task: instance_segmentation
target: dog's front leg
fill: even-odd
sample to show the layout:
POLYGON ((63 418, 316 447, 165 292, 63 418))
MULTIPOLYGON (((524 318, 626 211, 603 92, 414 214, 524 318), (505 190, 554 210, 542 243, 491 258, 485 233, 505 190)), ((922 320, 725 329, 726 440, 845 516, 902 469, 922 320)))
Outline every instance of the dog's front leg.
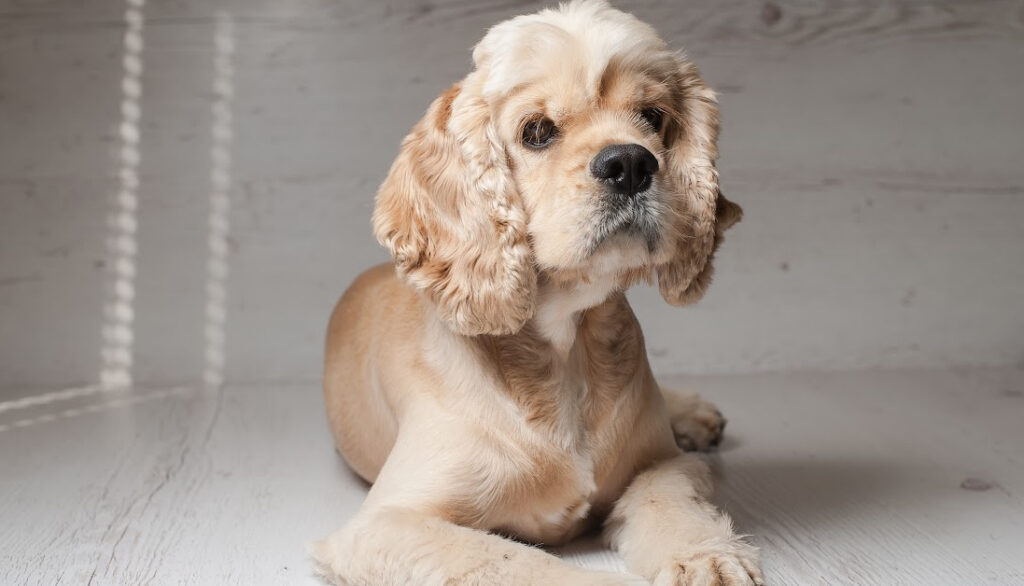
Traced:
POLYGON ((439 518, 405 508, 387 507, 370 512, 362 512, 345 527, 311 548, 321 575, 332 583, 345 586, 466 585, 483 586, 532 585, 583 585, 613 586, 647 584, 644 580, 623 574, 590 571, 568 564, 541 550, 488 533, 456 525, 439 518))
POLYGON ((658 463, 637 476, 616 504, 605 526, 609 540, 620 553, 631 570, 654 582, 654 586, 746 586, 763 584, 757 550, 734 534, 730 518, 707 501, 712 490, 707 466, 694 456, 681 454, 676 457, 658 463))

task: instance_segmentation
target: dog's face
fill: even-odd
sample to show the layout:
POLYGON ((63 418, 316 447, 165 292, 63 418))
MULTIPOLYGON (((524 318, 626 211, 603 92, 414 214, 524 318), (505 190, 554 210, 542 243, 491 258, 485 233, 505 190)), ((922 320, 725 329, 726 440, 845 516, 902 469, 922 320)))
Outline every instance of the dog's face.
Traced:
POLYGON ((474 50, 475 71, 436 100, 425 117, 404 141, 400 154, 379 193, 374 219, 375 234, 394 256, 400 276, 435 302, 440 316, 457 333, 470 334, 515 332, 533 315, 538 277, 562 281, 614 277, 624 285, 656 270, 663 297, 677 306, 699 299, 710 280, 712 255, 725 229, 740 218, 739 207, 720 196, 715 166, 718 114, 714 97, 692 64, 670 50, 649 26, 598 1, 584 1, 507 21, 491 29, 474 50))
POLYGON ((571 51, 585 52, 574 46, 575 38, 556 36, 555 55, 547 56, 548 71, 541 67, 535 78, 525 81, 515 80, 495 119, 509 158, 512 174, 528 218, 527 228, 537 266, 544 271, 574 271, 582 274, 616 272, 666 263, 675 245, 680 210, 672 201, 682 188, 667 159, 665 134, 669 129, 674 95, 662 80, 675 72, 642 71, 626 65, 609 64, 603 71, 587 71, 591 63, 582 55, 568 56, 571 51))

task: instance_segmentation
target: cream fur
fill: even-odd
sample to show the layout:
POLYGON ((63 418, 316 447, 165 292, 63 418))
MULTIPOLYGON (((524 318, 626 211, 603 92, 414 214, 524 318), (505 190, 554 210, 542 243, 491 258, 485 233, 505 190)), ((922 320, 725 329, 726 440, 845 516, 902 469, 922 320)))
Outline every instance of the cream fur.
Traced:
POLYGON ((709 504, 710 481, 703 463, 677 446, 704 449, 718 441, 725 421, 715 408, 695 396, 663 395, 651 373, 638 324, 622 292, 636 281, 657 277, 665 300, 677 304, 698 300, 710 280, 712 257, 725 229, 740 218, 739 208, 719 195, 715 164, 718 114, 713 95, 688 61, 669 50, 650 27, 600 1, 579 1, 502 23, 490 30, 474 51, 476 70, 436 100, 405 141, 377 199, 373 230, 395 261, 363 273, 344 294, 332 316, 327 338, 324 389, 328 419, 339 451, 354 470, 374 485, 355 519, 312 549, 322 575, 335 584, 722 584, 762 584, 757 552, 732 531, 729 518, 709 504), (629 231, 601 233, 603 186, 589 176, 588 163, 604 145, 638 143, 657 155, 660 169, 643 200, 659 238, 650 243, 629 231), (586 571, 500 534, 539 544, 562 543, 604 522, 607 540, 620 551, 635 576, 586 571), (543 150, 529 150, 518 141, 524 119, 549 116, 560 128, 555 143, 543 150), (638 113, 652 106, 665 111, 666 127, 655 131, 638 113))

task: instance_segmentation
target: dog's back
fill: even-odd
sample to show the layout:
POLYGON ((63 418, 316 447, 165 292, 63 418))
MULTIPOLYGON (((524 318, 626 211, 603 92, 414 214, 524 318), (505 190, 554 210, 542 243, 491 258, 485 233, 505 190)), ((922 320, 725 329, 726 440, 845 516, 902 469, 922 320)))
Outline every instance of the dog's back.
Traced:
POLYGON ((396 348, 379 348, 377 332, 381 328, 399 328, 409 323, 409 312, 418 312, 416 295, 398 280, 390 262, 365 270, 348 288, 333 311, 327 331, 323 388, 328 420, 338 450, 354 470, 365 479, 373 482, 394 443, 397 432, 397 421, 369 365, 380 362, 373 356, 381 352, 394 352, 396 348))

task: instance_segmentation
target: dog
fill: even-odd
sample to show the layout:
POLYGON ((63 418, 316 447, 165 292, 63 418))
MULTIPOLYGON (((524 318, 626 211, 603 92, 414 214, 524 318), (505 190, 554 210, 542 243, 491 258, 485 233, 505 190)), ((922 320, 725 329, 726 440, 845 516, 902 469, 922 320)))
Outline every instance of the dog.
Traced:
POLYGON ((714 406, 695 396, 662 391, 650 370, 640 327, 623 293, 631 284, 654 279, 669 305, 691 304, 703 295, 711 279, 713 253, 742 210, 720 194, 716 165, 719 116, 716 99, 691 62, 669 48, 652 27, 600 0, 581 0, 506 21, 491 28, 473 50, 474 70, 437 98, 406 138, 377 196, 372 230, 394 260, 360 275, 343 295, 331 317, 326 343, 324 398, 336 449, 371 488, 361 509, 343 528, 311 548, 323 579, 343 585, 602 585, 763 585, 757 550, 734 532, 729 517, 710 504, 710 472, 699 458, 679 448, 706 449, 720 439, 725 420, 714 406), (598 526, 633 574, 594 571, 576 567, 530 544, 558 545, 598 526))

